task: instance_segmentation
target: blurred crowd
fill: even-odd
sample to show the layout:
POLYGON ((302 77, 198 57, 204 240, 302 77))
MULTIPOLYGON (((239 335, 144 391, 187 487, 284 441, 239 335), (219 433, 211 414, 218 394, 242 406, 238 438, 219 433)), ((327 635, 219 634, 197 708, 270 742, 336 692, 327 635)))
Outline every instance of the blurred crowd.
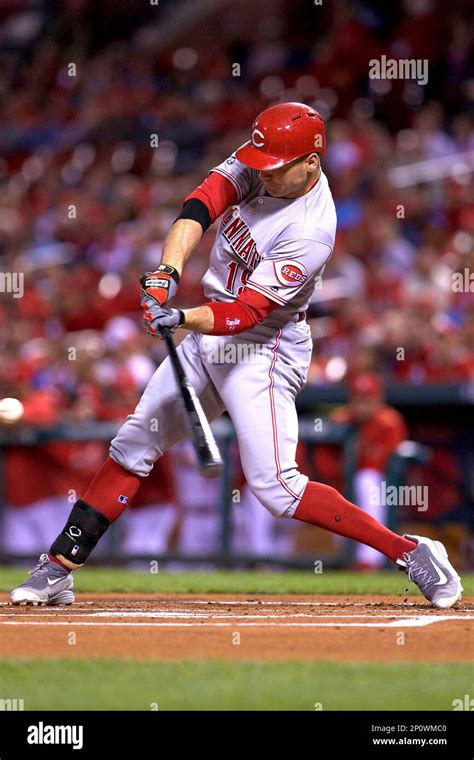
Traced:
MULTIPOLYGON (((474 131, 469 110, 474 94, 471 36, 460 11, 443 9, 431 0, 404 2, 404 10, 392 16, 370 3, 334 3, 332 10, 308 8, 309 3, 242 3, 257 25, 237 23, 236 3, 225 4, 213 30, 219 32, 219 45, 208 46, 209 29, 204 22, 169 49, 155 42, 157 8, 133 24, 126 39, 122 27, 126 4, 118 2, 115 12, 98 3, 111 25, 100 30, 87 1, 67 1, 51 11, 51 4, 32 3, 27 20, 22 3, 4 14, 0 53, 0 260, 3 271, 25 273, 24 297, 3 296, 0 309, 1 395, 54 394, 53 409, 76 418, 120 418, 133 404, 162 355, 162 348, 142 332, 138 307, 138 274, 159 264, 162 242, 186 195, 214 166, 248 137, 249 125, 260 109, 277 100, 303 100, 316 106, 327 119, 329 152, 324 164, 336 200, 339 222, 337 244, 321 291, 317 291, 310 311, 315 345, 310 381, 322 384, 341 381, 351 363, 362 369, 382 369, 386 379, 409 383, 463 382, 474 376, 474 321, 471 292, 453 290, 453 273, 474 270, 472 176, 461 170, 430 182, 398 187, 390 179, 394 167, 452 156, 474 150, 474 131), (425 88, 412 82, 367 79, 368 61, 377 55, 430 57, 430 78, 425 88)), ((179 289, 178 304, 190 307, 202 301, 201 280, 215 233, 211 229, 189 263, 179 289)))

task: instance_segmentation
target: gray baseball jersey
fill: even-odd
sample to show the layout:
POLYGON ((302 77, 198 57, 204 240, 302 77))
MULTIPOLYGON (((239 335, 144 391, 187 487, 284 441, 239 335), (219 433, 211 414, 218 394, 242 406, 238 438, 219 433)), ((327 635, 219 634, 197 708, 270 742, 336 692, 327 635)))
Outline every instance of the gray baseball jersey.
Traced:
MULTIPOLYGON (((238 193, 238 202, 226 210, 222 216, 211 254, 209 267, 202 281, 207 299, 232 302, 245 286, 272 299, 278 305, 261 324, 243 333, 223 336, 212 336, 192 333, 183 340, 178 349, 181 361, 210 421, 227 409, 236 429, 243 469, 251 490, 263 505, 275 516, 292 517, 309 479, 298 471, 295 457, 299 429, 294 399, 305 383, 311 355, 312 343, 308 325, 302 317, 334 246, 337 217, 326 177, 322 172, 317 184, 306 194, 294 199, 275 198, 267 194, 257 172, 245 166, 232 156, 212 170, 221 174, 232 183, 238 193)), ((140 476, 146 476, 161 453, 186 436, 173 372, 167 358, 160 366, 148 385, 135 411, 122 426, 111 445, 110 454, 118 464, 140 476)))
POLYGON ((307 194, 294 199, 275 198, 267 194, 256 170, 249 169, 233 156, 212 170, 226 177, 234 185, 240 201, 225 212, 221 219, 209 266, 202 282, 206 296, 220 300, 230 300, 237 295, 244 285, 266 296, 279 304, 278 316, 289 317, 296 312, 306 310, 315 286, 333 249, 336 229, 336 213, 326 177, 322 172, 318 182, 307 194))

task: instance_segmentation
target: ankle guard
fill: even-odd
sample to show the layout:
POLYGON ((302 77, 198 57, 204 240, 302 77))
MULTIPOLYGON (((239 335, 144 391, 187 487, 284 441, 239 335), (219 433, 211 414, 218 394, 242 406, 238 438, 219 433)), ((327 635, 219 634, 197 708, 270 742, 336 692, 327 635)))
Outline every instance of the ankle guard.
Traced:
POLYGON ((71 562, 82 565, 87 559, 99 540, 110 524, 109 520, 90 505, 81 500, 77 500, 73 507, 67 522, 62 531, 52 544, 49 553, 54 556, 62 555, 71 562))

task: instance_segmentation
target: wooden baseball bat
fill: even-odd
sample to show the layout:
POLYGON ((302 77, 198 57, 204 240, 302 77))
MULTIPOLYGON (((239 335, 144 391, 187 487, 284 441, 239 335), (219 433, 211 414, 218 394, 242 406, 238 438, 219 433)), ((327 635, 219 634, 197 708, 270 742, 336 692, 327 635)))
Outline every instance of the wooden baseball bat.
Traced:
POLYGON ((223 469, 223 462, 216 442, 210 426, 195 390, 189 381, 185 373, 172 338, 172 334, 169 328, 165 327, 159 330, 165 341, 178 385, 182 402, 183 411, 190 438, 194 448, 201 474, 207 478, 213 478, 219 475, 223 469))

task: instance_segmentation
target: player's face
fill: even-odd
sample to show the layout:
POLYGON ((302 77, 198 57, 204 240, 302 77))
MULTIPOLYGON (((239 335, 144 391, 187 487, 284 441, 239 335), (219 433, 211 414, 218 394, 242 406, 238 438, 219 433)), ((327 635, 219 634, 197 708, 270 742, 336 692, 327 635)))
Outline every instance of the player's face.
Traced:
POLYGON ((320 174, 320 163, 318 154, 313 153, 301 158, 300 158, 283 167, 273 170, 263 170, 258 173, 269 195, 280 198, 296 198, 306 193, 314 185, 320 174))

